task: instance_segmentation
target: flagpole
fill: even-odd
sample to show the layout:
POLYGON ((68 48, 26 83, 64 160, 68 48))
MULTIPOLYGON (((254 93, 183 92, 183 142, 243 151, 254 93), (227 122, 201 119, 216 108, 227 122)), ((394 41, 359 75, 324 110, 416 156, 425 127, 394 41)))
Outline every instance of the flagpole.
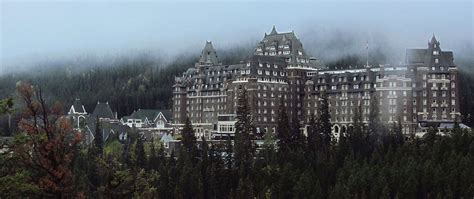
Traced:
POLYGON ((366 61, 366 67, 369 67, 369 47, 368 42, 367 40, 366 47, 367 54, 366 61))

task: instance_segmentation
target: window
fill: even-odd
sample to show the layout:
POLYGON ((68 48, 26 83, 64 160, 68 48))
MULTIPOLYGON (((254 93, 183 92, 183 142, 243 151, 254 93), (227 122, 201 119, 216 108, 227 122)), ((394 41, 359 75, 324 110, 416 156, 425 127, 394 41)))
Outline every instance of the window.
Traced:
POLYGON ((436 65, 437 64, 439 63, 439 59, 437 57, 435 60, 436 65))

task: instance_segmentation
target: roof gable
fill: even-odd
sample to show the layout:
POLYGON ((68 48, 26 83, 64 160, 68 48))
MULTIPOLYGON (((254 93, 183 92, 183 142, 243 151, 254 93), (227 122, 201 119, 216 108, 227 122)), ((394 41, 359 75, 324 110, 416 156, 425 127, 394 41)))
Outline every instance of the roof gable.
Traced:
POLYGON ((96 117, 100 118, 104 118, 115 119, 115 116, 113 112, 108 103, 109 102, 103 103, 98 102, 91 116, 95 118, 96 117))

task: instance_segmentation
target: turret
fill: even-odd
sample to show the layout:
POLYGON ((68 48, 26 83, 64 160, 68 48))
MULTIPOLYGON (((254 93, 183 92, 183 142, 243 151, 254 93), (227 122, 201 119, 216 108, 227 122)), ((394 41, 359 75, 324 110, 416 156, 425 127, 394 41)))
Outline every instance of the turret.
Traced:
POLYGON ((216 53, 215 49, 214 49, 211 41, 206 41, 205 47, 204 48, 201 53, 198 63, 195 64, 198 66, 206 65, 210 66, 215 65, 219 65, 217 53, 216 53))

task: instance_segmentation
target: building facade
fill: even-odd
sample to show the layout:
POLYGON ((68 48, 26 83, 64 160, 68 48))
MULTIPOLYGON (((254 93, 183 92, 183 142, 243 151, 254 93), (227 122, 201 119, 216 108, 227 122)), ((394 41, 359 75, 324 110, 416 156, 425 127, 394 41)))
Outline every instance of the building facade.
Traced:
POLYGON ((316 59, 309 57, 304 50, 302 44, 293 32, 278 33, 274 26, 272 30, 257 45, 253 56, 245 62, 232 65, 224 65, 220 63, 211 42, 207 42, 197 63, 180 77, 176 77, 173 89, 173 111, 174 124, 179 130, 187 117, 191 120, 197 136, 209 138, 220 137, 231 132, 228 127, 222 128, 222 124, 229 124, 227 116, 235 114, 238 96, 244 88, 247 92, 252 119, 256 127, 257 134, 261 135, 267 131, 275 132, 280 104, 284 104, 290 118, 297 117, 303 126, 308 123, 310 117, 313 113, 317 117, 318 104, 323 92, 327 94, 333 127, 333 132, 336 138, 348 128, 352 122, 356 109, 361 109, 362 119, 367 124, 372 103, 377 103, 381 120, 389 124, 400 120, 405 133, 415 133, 420 122, 433 121, 455 121, 460 114, 457 93, 457 68, 453 60, 453 53, 442 51, 434 35, 426 49, 407 49, 405 64, 397 66, 382 66, 343 70, 328 70, 316 59), (220 118, 227 119, 222 122, 220 118))

